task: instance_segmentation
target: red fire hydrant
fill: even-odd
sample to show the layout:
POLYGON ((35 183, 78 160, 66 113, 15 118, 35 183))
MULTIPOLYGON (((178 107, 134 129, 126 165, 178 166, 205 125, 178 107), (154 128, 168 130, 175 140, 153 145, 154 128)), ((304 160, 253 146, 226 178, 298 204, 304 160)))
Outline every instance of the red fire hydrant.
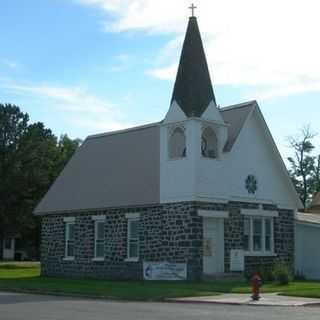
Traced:
POLYGON ((257 301, 260 299, 260 288, 262 284, 262 280, 260 276, 256 273, 251 279, 252 293, 252 300, 257 301))

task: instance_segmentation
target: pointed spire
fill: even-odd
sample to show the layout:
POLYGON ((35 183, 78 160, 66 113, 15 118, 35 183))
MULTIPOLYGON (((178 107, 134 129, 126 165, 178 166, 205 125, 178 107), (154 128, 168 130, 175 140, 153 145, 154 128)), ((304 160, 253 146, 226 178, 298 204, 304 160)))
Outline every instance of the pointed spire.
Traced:
POLYGON ((201 37, 196 17, 191 16, 189 22, 184 42, 177 75, 171 102, 176 101, 181 108, 188 117, 200 117, 212 100, 216 106, 215 98, 209 72, 205 54, 201 37))

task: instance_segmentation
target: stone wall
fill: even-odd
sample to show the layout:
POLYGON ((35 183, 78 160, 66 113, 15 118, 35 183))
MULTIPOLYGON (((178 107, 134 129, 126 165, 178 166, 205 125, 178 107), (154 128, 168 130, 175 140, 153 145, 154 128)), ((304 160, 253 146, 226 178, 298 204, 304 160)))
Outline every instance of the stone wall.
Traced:
POLYGON ((70 215, 49 215, 42 218, 42 237, 41 252, 42 274, 48 276, 85 277, 113 279, 142 279, 142 261, 153 261, 186 262, 188 267, 188 279, 197 279, 201 278, 202 262, 202 218, 198 216, 195 207, 191 202, 150 207, 114 209, 97 212, 81 213, 70 215), (140 262, 126 262, 127 254, 127 224, 126 213, 140 213, 140 262), (105 233, 105 261, 93 261, 94 255, 94 225, 92 215, 106 214, 105 233), (71 261, 65 261, 64 224, 63 219, 67 216, 75 217, 75 259, 71 261))
MULTIPOLYGON (((286 263, 293 271, 294 265, 294 252, 295 230, 294 226, 295 222, 294 217, 294 212, 291 210, 282 210, 273 205, 263 205, 263 210, 275 211, 279 213, 279 217, 274 218, 274 256, 245 256, 245 273, 250 274, 262 268, 271 268, 274 264, 281 263, 286 263)), ((229 209, 229 219, 226 219, 225 224, 225 271, 230 272, 230 251, 233 249, 243 249, 244 221, 245 216, 241 214, 241 209, 259 209, 259 204, 253 204, 236 202, 232 202, 228 205, 229 209)))
MULTIPOLYGON (((294 267, 294 255, 295 227, 294 212, 291 210, 280 210, 276 205, 266 204, 261 204, 264 210, 279 212, 279 217, 274 218, 274 256, 245 256, 245 272, 250 274, 262 268, 271 268, 274 264, 281 263, 287 264, 293 271, 294 267)), ((236 202, 230 202, 226 204, 197 203, 196 207, 205 210, 213 210, 218 211, 220 210, 229 212, 229 218, 224 220, 225 246, 225 271, 226 273, 230 272, 230 252, 234 249, 243 249, 244 225, 244 215, 241 214, 241 209, 258 209, 260 205, 256 203, 236 202)))
MULTIPOLYGON (((48 276, 58 276, 115 279, 142 279, 142 261, 153 261, 186 262, 188 267, 188 280, 200 279, 202 275, 202 259, 203 219, 196 214, 198 209, 206 210, 229 211, 229 218, 225 220, 225 271, 230 272, 230 250, 243 248, 243 225, 244 217, 241 213, 241 208, 254 209, 258 208, 258 204, 234 202, 223 204, 187 202, 148 207, 108 209, 109 210, 63 215, 50 215, 42 217, 42 235, 41 252, 42 274, 48 276), (127 254, 127 213, 140 213, 140 262, 126 262, 127 254), (92 215, 106 214, 105 233, 105 261, 93 261, 94 255, 94 225, 92 215), (63 218, 67 216, 75 217, 75 261, 64 261, 65 247, 65 234, 63 218)), ((245 257, 246 272, 251 272, 262 266, 268 266, 280 261, 293 266, 294 260, 294 213, 289 210, 279 210, 274 206, 266 205, 264 209, 279 211, 279 217, 275 219, 274 227, 275 257, 245 257)))

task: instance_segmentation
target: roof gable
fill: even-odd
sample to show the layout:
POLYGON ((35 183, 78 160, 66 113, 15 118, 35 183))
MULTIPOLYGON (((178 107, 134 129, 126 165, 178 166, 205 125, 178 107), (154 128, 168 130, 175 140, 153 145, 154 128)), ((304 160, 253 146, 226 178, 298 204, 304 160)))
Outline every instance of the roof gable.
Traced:
MULTIPOLYGON (((254 123, 256 127, 259 131, 260 141, 261 148, 264 145, 270 149, 265 151, 264 150, 266 158, 270 156, 270 160, 274 158, 275 168, 277 168, 279 174, 274 175, 274 179, 281 178, 285 187, 294 203, 294 208, 303 208, 301 201, 293 184, 286 167, 281 155, 274 140, 267 124, 259 107, 257 103, 255 103, 254 109, 249 113, 248 117, 244 123, 243 130, 245 130, 250 124, 254 123)), ((261 166, 264 160, 264 157, 260 155, 261 161, 259 164, 261 166)), ((242 138, 238 138, 239 143, 244 143, 242 138)), ((237 148, 241 148, 241 144, 239 145, 237 141, 237 148)), ((244 142, 247 143, 247 141, 244 142)))

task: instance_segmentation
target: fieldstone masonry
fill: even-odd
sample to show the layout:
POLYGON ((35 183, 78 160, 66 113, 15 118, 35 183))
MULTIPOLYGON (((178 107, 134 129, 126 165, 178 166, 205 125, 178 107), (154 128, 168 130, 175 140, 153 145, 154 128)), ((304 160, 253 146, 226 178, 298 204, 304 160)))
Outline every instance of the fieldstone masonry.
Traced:
MULTIPOLYGON (((234 202, 222 204, 191 202, 184 202, 146 207, 108 209, 101 211, 47 215, 42 218, 42 235, 41 252, 42 274, 46 276, 52 276, 80 278, 129 279, 142 279, 142 261, 151 261, 186 262, 188 270, 188 281, 202 278, 203 234, 203 219, 197 213, 198 209, 207 210, 229 211, 229 218, 225 220, 225 271, 230 272, 230 249, 242 249, 243 243, 243 222, 244 216, 240 214, 241 208, 258 208, 257 204, 234 202), (140 213, 140 262, 127 262, 127 213, 140 213), (101 214, 106 215, 105 232, 105 261, 93 261, 94 255, 94 223, 91 216, 101 214), (75 259, 71 261, 65 261, 65 240, 64 220, 66 216, 75 217, 75 259)), ((274 206, 264 206, 265 209, 279 211, 279 218, 275 218, 274 229, 275 251, 276 257, 245 257, 246 272, 253 270, 261 265, 270 265, 278 261, 285 262, 292 266, 294 261, 294 215, 292 210, 279 210, 274 206)))

